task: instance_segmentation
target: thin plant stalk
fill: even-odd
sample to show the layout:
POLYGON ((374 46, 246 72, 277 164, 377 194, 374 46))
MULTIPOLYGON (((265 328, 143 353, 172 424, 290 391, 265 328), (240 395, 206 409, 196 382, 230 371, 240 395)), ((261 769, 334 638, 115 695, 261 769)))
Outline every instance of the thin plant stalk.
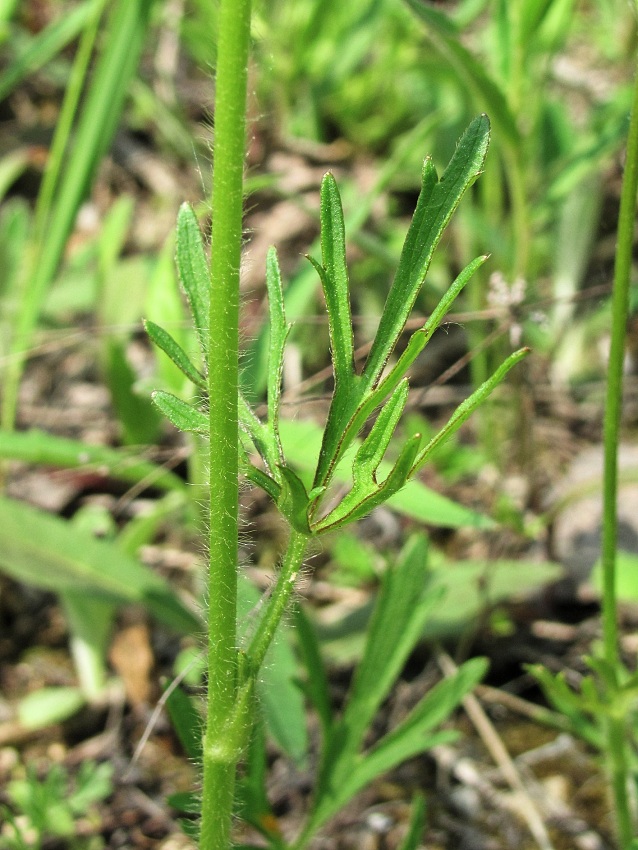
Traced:
POLYGON ((104 6, 104 0, 99 0, 94 5, 92 15, 82 33, 72 69, 66 88, 62 106, 44 171, 42 183, 36 203, 34 230, 36 245, 41 239, 50 219, 54 196, 64 164, 65 155, 68 151, 73 127, 77 114, 81 96, 87 78, 88 70, 104 6))
POLYGON ((250 0, 222 0, 219 11, 212 208, 212 253, 211 260, 208 371, 210 437, 209 471, 210 479, 210 520, 208 602, 208 684, 207 715, 203 753, 202 815, 200 845, 203 850, 226 850, 229 846, 236 766, 240 753, 231 730, 236 711, 238 691, 238 670, 236 636, 237 605, 238 475, 238 349, 239 281, 242 234, 243 177, 246 127, 247 72, 251 6, 250 0))
POLYGON ((309 536, 291 529, 288 545, 270 602, 258 627, 252 639, 247 654, 255 670, 260 668, 290 599, 308 544, 309 536))
MULTIPOLYGON (((638 188, 638 73, 634 82, 634 93, 628 138, 620 207, 612 302, 612 327, 604 424, 604 478, 602 556, 603 590, 602 608, 604 655, 608 668, 617 676, 621 669, 618 639, 616 581, 618 461, 618 448, 622 409, 624 357, 636 208, 636 195, 638 188)), ((633 835, 631 806, 628 788, 629 771, 625 740, 626 722, 622 717, 611 716, 606 727, 608 760, 620 847, 630 847, 633 835)))

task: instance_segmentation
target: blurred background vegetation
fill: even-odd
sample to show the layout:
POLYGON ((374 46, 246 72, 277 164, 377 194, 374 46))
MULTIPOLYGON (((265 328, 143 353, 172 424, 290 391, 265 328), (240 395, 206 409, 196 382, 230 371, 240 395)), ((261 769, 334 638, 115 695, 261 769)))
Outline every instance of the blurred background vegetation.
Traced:
MULTIPOLYGON (((465 558, 445 622, 432 629, 436 636, 458 632, 482 608, 480 592, 467 599, 468 574, 482 581, 468 535, 498 519, 528 542, 498 542, 505 555, 520 554, 532 540, 545 540, 547 491, 584 439, 599 439, 618 199, 638 30, 635 8, 624 0, 350 0, 255 0, 247 171, 243 383, 257 402, 265 389, 264 273, 267 246, 276 244, 284 270, 288 318, 295 323, 283 381, 290 416, 324 412, 328 335, 318 278, 302 254, 316 252, 319 183, 326 169, 339 178, 345 210, 358 345, 363 356, 383 304, 420 185, 421 164, 428 153, 442 170, 471 117, 485 111, 492 121, 492 142, 485 173, 461 206, 436 255, 416 310, 426 316, 461 268, 477 254, 490 253, 445 331, 438 333, 413 377, 412 427, 426 432, 512 349, 528 343, 535 352, 504 396, 488 405, 461 438, 440 449, 426 483, 443 489, 447 502, 423 490, 410 495, 399 522, 425 518, 439 546, 431 561, 465 558)), ((165 552, 197 550, 199 487, 206 478, 186 444, 169 431, 149 402, 150 389, 160 386, 185 395, 189 389, 171 363, 152 353, 141 329, 144 316, 172 330, 187 351, 196 348, 175 280, 172 233, 178 206, 189 199, 206 223, 214 104, 216 10, 210 0, 0 0, 0 357, 4 506, 5 550, 0 566, 12 578, 60 595, 68 626, 58 625, 56 641, 75 645, 75 669, 54 684, 81 681, 80 693, 65 691, 51 709, 39 707, 39 725, 70 714, 105 688, 110 625, 120 605, 141 602, 172 628, 189 631, 187 608, 166 601, 170 593, 139 572, 134 589, 113 586, 106 608, 86 608, 70 591, 80 572, 87 587, 106 593, 81 534, 95 535, 137 559, 143 545, 162 576, 178 584, 187 602, 198 594, 193 564, 186 580, 165 552), (76 573, 45 580, 27 541, 50 555, 53 528, 15 510, 23 500, 59 516, 65 528, 56 544, 61 555, 72 549, 76 573), (99 621, 105 626, 88 636, 86 624, 99 621)), ((349 534, 336 537, 319 563, 334 586, 370 587, 379 571, 379 549, 396 550, 407 528, 389 515, 376 529, 377 549, 349 534)), ((15 625, 51 600, 17 601, 5 576, 0 601, 7 626, 0 661, 9 670, 24 648, 52 642, 36 628, 28 638, 15 625)), ((272 566, 279 534, 264 503, 244 498, 259 569, 272 566)), ((638 420, 638 288, 633 287, 625 421, 631 429, 638 420)), ((17 686, 12 672, 1 679, 10 703, 51 683, 48 677, 17 686)), ((356 640, 325 636, 341 660, 356 653, 356 640)), ((520 586, 520 581, 495 578, 494 598, 507 598, 520 586)), ((300 467, 311 435, 295 433, 300 467)), ((530 586, 547 577, 538 570, 530 586)))

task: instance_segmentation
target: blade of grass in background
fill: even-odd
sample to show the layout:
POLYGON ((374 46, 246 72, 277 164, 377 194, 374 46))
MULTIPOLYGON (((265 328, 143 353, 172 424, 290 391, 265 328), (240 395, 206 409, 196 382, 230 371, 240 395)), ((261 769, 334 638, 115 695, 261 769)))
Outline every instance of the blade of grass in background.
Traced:
MULTIPOLYGON (((0 75, 0 100, 4 100, 25 77, 42 68, 81 33, 85 27, 89 26, 95 13, 104 5, 104 0, 93 0, 93 2, 81 4, 75 8, 63 13, 47 27, 18 47, 10 64, 0 75)), ((0 8, 0 25, 6 25, 4 13, 0 8)), ((19 33, 13 32, 12 36, 17 39, 19 33)))
MULTIPOLYGON (((117 128, 129 84, 135 72, 148 27, 152 0, 119 0, 111 12, 103 38, 103 45, 93 77, 85 94, 83 106, 77 119, 75 137, 71 145, 69 139, 70 126, 66 126, 55 156, 65 159, 65 169, 60 171, 51 194, 50 210, 48 197, 45 206, 38 212, 34 243, 31 248, 20 313, 17 319, 15 335, 11 343, 11 355, 4 381, 4 397, 1 423, 3 428, 11 430, 15 424, 18 391, 27 351, 38 319, 45 294, 58 269, 79 208, 89 190, 101 159, 107 151, 117 128)), ((74 86, 69 95, 75 114, 79 92, 74 86)), ((82 72, 82 78, 86 77, 86 60, 82 52, 77 60, 82 72)), ((91 23, 87 40, 92 40, 91 23)))
MULTIPOLYGON (((638 70, 634 80, 634 91, 621 196, 612 303, 612 330, 604 424, 604 465, 602 562, 603 584, 602 615, 604 651, 603 657, 612 682, 607 688, 612 694, 623 685, 626 676, 620 655, 616 577, 616 563, 618 539, 618 448, 622 417, 623 377, 629 308, 637 192, 638 188, 638 70)), ((622 847, 635 846, 637 819, 634 778, 632 772, 633 755, 628 743, 627 718, 611 711, 605 725, 609 776, 616 816, 617 836, 622 847)))

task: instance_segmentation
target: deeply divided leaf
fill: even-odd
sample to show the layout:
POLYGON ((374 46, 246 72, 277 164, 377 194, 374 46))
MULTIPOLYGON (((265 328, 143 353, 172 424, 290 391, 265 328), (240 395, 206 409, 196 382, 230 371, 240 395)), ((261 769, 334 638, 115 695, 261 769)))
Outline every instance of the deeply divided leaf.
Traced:
POLYGON ((407 380, 399 385, 378 416, 369 434, 358 449, 353 464, 353 485, 351 491, 343 498, 339 504, 326 518, 316 525, 316 530, 341 524, 358 505, 381 490, 383 485, 377 483, 376 473, 390 442, 405 406, 409 389, 407 380))
MULTIPOLYGON (((435 249, 447 224, 465 192, 481 173, 489 142, 489 119, 483 114, 474 120, 463 135, 445 172, 439 181, 432 161, 428 158, 424 163, 421 190, 414 215, 404 244, 398 270, 388 296, 373 345, 361 376, 347 381, 347 393, 335 388, 314 480, 314 485, 325 485, 343 453, 355 438, 366 419, 401 379, 402 375, 398 371, 382 395, 373 396, 385 366, 402 332, 426 275, 435 249)), ((410 365, 409 359, 420 351, 443 316, 443 311, 437 309, 435 319, 429 332, 424 332, 422 337, 416 337, 402 368, 410 365)), ((482 261, 480 257, 465 270, 453 286, 450 296, 442 300, 449 305, 482 261)), ((339 302, 336 294, 332 291, 329 296, 335 303, 333 312, 345 315, 346 306, 339 302)), ((326 268, 318 268, 325 291, 331 286, 326 268)), ((344 375, 351 368, 344 362, 338 367, 344 375)), ((338 371, 335 359, 335 377, 338 371)), ((340 329, 341 338, 346 330, 340 329)))
POLYGON ((240 427, 249 436, 264 462, 270 475, 274 476, 278 481, 280 477, 277 468, 281 461, 281 451, 279 443, 273 430, 266 425, 257 417, 241 392, 238 397, 238 414, 240 427))

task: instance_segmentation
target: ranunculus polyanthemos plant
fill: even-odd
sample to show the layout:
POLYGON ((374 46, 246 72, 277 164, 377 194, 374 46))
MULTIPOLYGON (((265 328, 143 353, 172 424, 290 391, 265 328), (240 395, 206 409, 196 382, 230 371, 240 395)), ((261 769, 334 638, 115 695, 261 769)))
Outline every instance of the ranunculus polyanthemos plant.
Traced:
MULTIPOLYGON (((287 328, 282 283, 275 252, 267 260, 270 337, 266 419, 260 420, 239 393, 239 273, 241 258, 247 79, 251 15, 251 0, 220 0, 218 19, 210 270, 196 216, 189 207, 182 207, 177 228, 177 267, 191 309, 201 351, 201 362, 194 362, 166 331, 149 322, 148 334, 207 397, 208 411, 160 391, 153 396, 156 404, 178 428, 208 436, 209 519, 207 691, 205 727, 202 743, 201 850, 226 850, 230 845, 237 767, 256 722, 255 688, 260 670, 294 588, 310 538, 352 522, 396 492, 423 465, 432 449, 465 419, 526 353, 517 351, 455 413, 439 434, 422 447, 419 434, 407 440, 386 478, 378 480, 377 471, 408 398, 407 371, 430 338, 456 296, 485 258, 476 259, 461 273, 423 328, 414 333, 395 366, 388 363, 425 277, 436 246, 461 197, 480 174, 489 142, 489 120, 483 115, 470 125, 440 181, 430 158, 424 163, 420 196, 370 354, 360 375, 355 370, 343 213, 336 183, 330 174, 323 180, 321 196, 321 261, 312 260, 322 284, 328 312, 335 387, 314 476, 308 488, 287 462, 278 427, 282 368, 287 328), (290 526, 289 539, 276 582, 246 646, 237 646, 238 546, 238 483, 240 460, 246 477, 269 493, 290 526), (325 508, 325 498, 340 459, 377 408, 376 421, 354 455, 351 491, 333 508, 325 508), (253 464, 250 454, 251 442, 262 462, 253 464)), ((385 737, 371 752, 360 752, 365 731, 409 652, 410 640, 396 640, 391 654, 384 653, 384 623, 399 621, 394 605, 401 597, 401 583, 388 581, 389 600, 378 607, 377 627, 372 626, 351 694, 362 718, 349 724, 347 709, 339 724, 330 722, 322 699, 325 720, 322 762, 309 820, 293 846, 300 849, 316 828, 370 779, 428 745, 426 731, 441 722, 481 676, 483 664, 475 661, 427 695, 401 726, 385 737)), ((285 846, 276 832, 267 835, 273 846, 285 846)), ((407 629, 405 637, 416 641, 415 629, 407 629)), ((418 839, 417 816, 412 834, 418 839)))
MULTIPOLYGON (((270 335, 266 417, 260 419, 239 392, 238 415, 242 434, 240 449, 242 474, 271 497, 290 527, 289 541, 276 582, 246 646, 238 647, 233 701, 225 721, 222 752, 214 754, 236 765, 246 746, 254 720, 254 683, 289 601, 310 539, 353 522, 383 503, 420 470, 433 450, 457 429, 526 354, 526 348, 516 352, 454 412, 446 425, 426 443, 417 433, 405 440, 387 475, 380 476, 379 469, 406 404, 409 390, 408 371, 441 323, 452 303, 487 257, 478 257, 463 269, 424 325, 413 333, 401 355, 392 361, 393 353, 427 273, 434 250, 463 195, 480 174, 489 144, 489 119, 483 114, 470 124, 440 179, 431 158, 424 160, 421 191, 373 344, 362 371, 356 372, 343 211, 335 178, 327 173, 321 185, 321 259, 309 258, 321 282, 328 314, 335 386, 313 479, 306 484, 287 461, 279 427, 282 367, 288 331, 282 282, 276 251, 272 248, 267 257, 266 279, 269 303, 270 335), (330 485, 346 451, 355 447, 350 490, 334 505, 330 485), (359 441, 362 430, 372 417, 374 421, 367 435, 359 441)), ((419 634, 409 627, 398 652, 380 653, 379 622, 387 633, 390 613, 397 618, 396 602, 402 594, 388 581, 377 624, 372 626, 352 699, 359 718, 347 712, 338 735, 326 734, 323 766, 309 822, 295 845, 300 847, 318 826, 371 778, 429 745, 425 730, 444 719, 482 675, 484 662, 475 660, 461 668, 457 676, 444 683, 444 692, 427 695, 412 720, 393 732, 355 769, 363 736, 419 634), (335 794, 335 783, 340 776, 341 792, 335 794)), ((193 209, 185 204, 179 212, 177 228, 177 266, 196 329, 202 356, 195 362, 165 330, 148 320, 148 334, 194 384, 200 396, 216 391, 207 375, 210 339, 220 332, 212 325, 210 273, 201 231, 193 209)), ((205 435, 213 448, 224 438, 211 430, 206 400, 194 406, 162 390, 154 393, 155 404, 179 429, 205 435)), ((217 482, 210 480, 212 494, 217 482)), ((206 741, 202 755, 206 764, 206 741)))

